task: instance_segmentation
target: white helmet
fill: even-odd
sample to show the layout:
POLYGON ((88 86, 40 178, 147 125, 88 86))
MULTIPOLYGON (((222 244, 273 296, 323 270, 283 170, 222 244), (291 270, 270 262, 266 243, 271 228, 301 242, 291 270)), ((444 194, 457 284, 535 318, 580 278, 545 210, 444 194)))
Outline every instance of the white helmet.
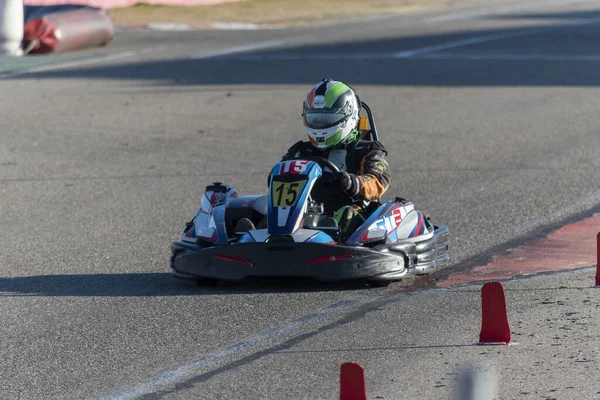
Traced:
POLYGON ((356 137, 357 127, 359 122, 360 100, 352 88, 342 82, 326 79, 314 86, 307 95, 303 105, 303 118, 305 129, 313 146, 320 149, 326 149, 356 137))

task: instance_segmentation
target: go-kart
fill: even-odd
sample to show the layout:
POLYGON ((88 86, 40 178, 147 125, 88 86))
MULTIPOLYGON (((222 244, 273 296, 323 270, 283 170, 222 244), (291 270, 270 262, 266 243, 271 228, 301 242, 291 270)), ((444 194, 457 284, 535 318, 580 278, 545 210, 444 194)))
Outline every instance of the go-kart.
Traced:
MULTIPOLYGON (((423 212, 416 210, 413 203, 401 198, 371 204, 371 213, 364 223, 344 240, 340 240, 339 228, 324 211, 323 204, 312 200, 311 193, 314 183, 322 177, 324 168, 339 173, 338 167, 327 159, 318 157, 304 157, 280 162, 273 167, 269 179, 269 189, 267 195, 251 195, 239 196, 236 190, 218 181, 207 186, 200 202, 200 207, 185 228, 180 239, 172 243, 170 265, 173 277, 203 282, 236 281, 257 277, 313 278, 322 281, 334 281, 364 279, 384 286, 391 282, 418 275, 429 274, 448 263, 448 227, 433 225, 423 212)), ((370 127, 365 134, 361 129, 361 137, 379 140, 372 114, 366 103, 361 104, 367 112, 370 127)), ((368 125, 361 120, 361 128, 368 125)))

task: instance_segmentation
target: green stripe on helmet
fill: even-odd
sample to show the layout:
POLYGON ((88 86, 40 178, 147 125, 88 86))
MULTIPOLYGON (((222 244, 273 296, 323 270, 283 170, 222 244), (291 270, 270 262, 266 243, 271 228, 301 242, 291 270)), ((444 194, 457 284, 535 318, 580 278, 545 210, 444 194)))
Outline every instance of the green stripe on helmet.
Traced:
POLYGON ((353 142, 359 139, 359 132, 356 130, 354 130, 348 134, 349 135, 340 142, 345 144, 353 142))
POLYGON ((342 133, 342 129, 340 129, 334 135, 327 139, 325 145, 328 147, 332 146, 336 144, 340 141, 342 133))
POLYGON ((330 108, 336 100, 340 96, 349 90, 352 90, 347 85, 341 82, 337 82, 329 88, 326 94, 325 99, 325 107, 330 108))

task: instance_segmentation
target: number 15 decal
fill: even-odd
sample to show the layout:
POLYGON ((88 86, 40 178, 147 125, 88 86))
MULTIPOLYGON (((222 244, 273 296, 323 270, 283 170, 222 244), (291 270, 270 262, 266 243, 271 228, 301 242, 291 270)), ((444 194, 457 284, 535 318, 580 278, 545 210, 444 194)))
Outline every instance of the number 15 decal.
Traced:
POLYGON ((294 182, 273 182, 273 198, 272 202, 274 207, 283 207, 294 206, 297 202, 299 193, 305 181, 306 180, 294 182))
POLYGON ((303 174, 306 169, 310 161, 304 160, 289 160, 291 161, 282 162, 281 164, 279 173, 282 175, 285 174, 303 174))

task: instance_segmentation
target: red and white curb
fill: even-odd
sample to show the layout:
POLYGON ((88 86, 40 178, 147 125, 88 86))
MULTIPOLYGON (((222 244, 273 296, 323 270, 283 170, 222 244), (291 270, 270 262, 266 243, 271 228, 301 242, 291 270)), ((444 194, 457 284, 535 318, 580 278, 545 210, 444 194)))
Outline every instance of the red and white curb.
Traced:
POLYGON ((243 22, 237 23, 224 23, 216 22, 218 23, 202 24, 168 23, 154 23, 138 25, 116 25, 116 31, 164 31, 179 32, 205 30, 248 30, 267 29, 265 28, 253 23, 247 23, 243 22))

